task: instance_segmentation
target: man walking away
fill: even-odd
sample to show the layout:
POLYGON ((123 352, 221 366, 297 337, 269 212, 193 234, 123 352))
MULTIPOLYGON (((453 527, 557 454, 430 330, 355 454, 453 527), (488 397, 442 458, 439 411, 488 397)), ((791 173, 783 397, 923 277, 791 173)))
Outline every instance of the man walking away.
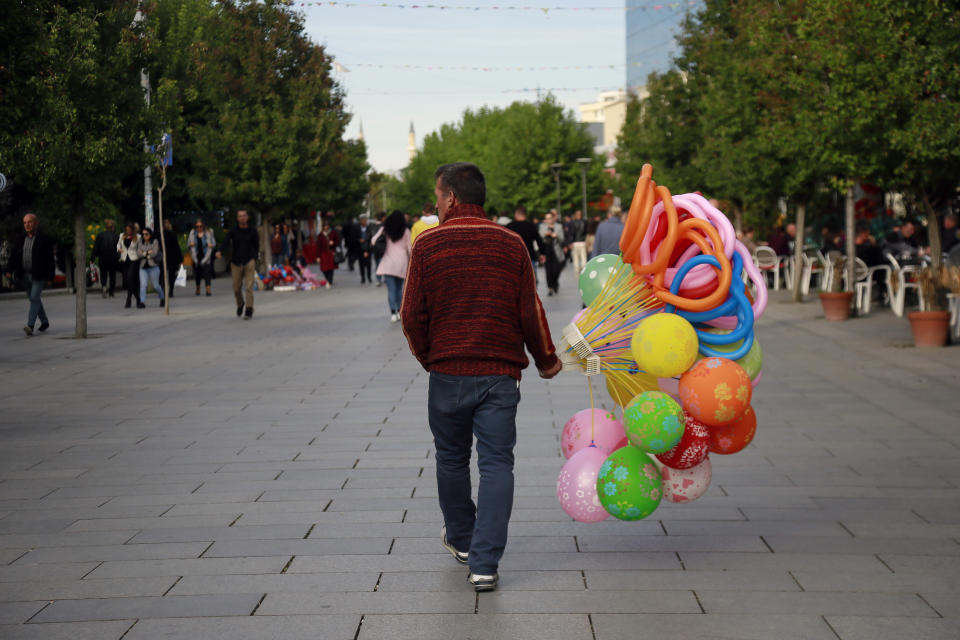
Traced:
MULTIPOLYGON (((246 321, 252 318, 254 310, 253 285, 256 261, 259 253, 259 237, 257 231, 249 225, 249 217, 246 210, 237 210, 237 226, 230 230, 224 238, 223 246, 231 251, 231 271, 234 293, 237 306, 236 313, 237 317, 243 316, 246 321), (243 290, 241 294, 241 285, 243 290)), ((222 257, 221 251, 217 251, 217 257, 222 257)))
POLYGON ((13 276, 22 280, 30 302, 27 321, 23 328, 27 336, 33 336, 35 323, 38 317, 41 323, 38 329, 42 333, 50 327, 49 320, 42 303, 41 294, 46 283, 53 280, 55 273, 53 246, 48 237, 38 231, 38 217, 31 212, 23 217, 25 233, 23 240, 15 245, 11 265, 14 269, 13 276))
POLYGON ((116 248, 120 237, 115 230, 115 221, 107 218, 104 222, 105 229, 98 234, 95 240, 92 253, 92 259, 97 260, 99 268, 102 297, 114 297, 117 271, 119 267, 119 256, 116 248))
POLYGON ((619 207, 614 206, 608 211, 607 219, 598 225, 593 248, 588 257, 592 258, 602 254, 609 254, 618 255, 620 252, 620 239, 623 232, 624 226, 621 219, 621 211, 619 207))
POLYGON ((586 232, 586 224, 583 218, 583 212, 579 209, 575 211, 572 219, 567 223, 566 236, 571 248, 570 252, 574 270, 578 275, 583 269, 586 262, 586 244, 585 240, 586 232))
POLYGON ((537 266, 539 259, 539 252, 543 245, 543 240, 539 235, 538 226, 527 219, 527 211, 525 207, 521 205, 516 208, 514 216, 514 221, 507 224, 506 228, 520 236, 528 252, 536 281, 537 277, 537 266))
POLYGON ((552 378, 562 369, 536 289, 530 255, 520 237, 488 219, 484 210, 485 180, 478 166, 468 163, 453 163, 437 168, 435 190, 440 226, 420 236, 412 251, 401 310, 402 325, 412 353, 429 373, 428 416, 434 438, 439 501, 444 520, 440 541, 459 563, 469 564, 468 582, 479 592, 497 588, 498 566, 506 544, 514 490, 514 448, 516 441, 516 418, 521 372, 528 364, 523 345, 530 351, 541 377, 552 378), (476 436, 480 479, 477 505, 471 498, 470 462, 473 437, 476 436))

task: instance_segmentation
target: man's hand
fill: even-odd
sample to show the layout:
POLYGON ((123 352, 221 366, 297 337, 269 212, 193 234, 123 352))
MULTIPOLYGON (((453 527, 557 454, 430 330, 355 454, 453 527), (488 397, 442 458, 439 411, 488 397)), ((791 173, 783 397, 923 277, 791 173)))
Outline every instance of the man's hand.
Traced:
POLYGON ((539 264, 543 265, 546 261, 546 259, 545 255, 541 255, 538 259, 539 264))
POLYGON ((219 251, 218 250, 215 254, 215 255, 218 259, 222 257, 222 253, 219 251))
POLYGON ((554 363, 547 368, 538 370, 540 377, 546 379, 550 379, 554 377, 561 371, 562 367, 562 362, 558 357, 554 356, 554 363))

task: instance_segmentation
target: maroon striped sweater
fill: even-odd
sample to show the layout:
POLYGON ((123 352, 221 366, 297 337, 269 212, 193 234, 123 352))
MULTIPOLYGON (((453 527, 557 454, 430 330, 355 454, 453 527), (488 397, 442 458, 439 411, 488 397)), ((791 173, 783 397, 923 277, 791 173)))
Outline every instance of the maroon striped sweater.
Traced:
POLYGON ((489 220, 481 206, 460 204, 451 209, 443 223, 422 233, 413 247, 406 279, 401 312, 402 326, 413 354, 428 371, 457 375, 508 375, 520 380, 520 371, 528 365, 524 344, 530 352, 541 375, 552 377, 560 368, 543 308, 537 295, 533 268, 526 248, 518 235, 489 220))

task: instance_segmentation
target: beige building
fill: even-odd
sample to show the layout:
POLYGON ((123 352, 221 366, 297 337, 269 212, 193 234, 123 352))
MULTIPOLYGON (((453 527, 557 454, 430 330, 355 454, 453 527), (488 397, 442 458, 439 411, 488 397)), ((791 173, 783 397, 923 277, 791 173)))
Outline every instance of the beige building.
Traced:
MULTIPOLYGON (((581 121, 586 124, 589 132, 595 137, 595 152, 607 155, 609 166, 612 162, 618 136, 623 127, 625 121, 629 96, 627 91, 621 89, 600 93, 596 101, 589 103, 584 103, 579 106, 581 121)), ((642 99, 648 95, 645 87, 638 87, 637 96, 642 99)))

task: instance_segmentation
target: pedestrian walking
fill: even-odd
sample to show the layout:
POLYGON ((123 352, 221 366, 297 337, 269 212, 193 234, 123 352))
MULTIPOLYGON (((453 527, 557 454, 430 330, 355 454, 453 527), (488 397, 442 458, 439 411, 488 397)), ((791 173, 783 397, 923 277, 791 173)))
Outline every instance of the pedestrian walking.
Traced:
POLYGON ((514 220, 506 225, 506 228, 519 235, 528 251, 536 282, 538 279, 537 267, 542 246, 543 241, 539 234, 538 226, 527 219, 527 210, 522 204, 516 208, 514 215, 514 220))
POLYGON ((401 311, 403 329, 412 353, 429 373, 428 416, 434 439, 439 502, 444 520, 440 541, 456 560, 469 566, 468 582, 478 591, 495 590, 499 580, 498 567, 505 548, 513 500, 516 418, 521 372, 528 364, 523 345, 530 351, 541 377, 551 378, 561 370, 545 315, 538 298, 529 254, 520 237, 488 219, 483 208, 486 184, 480 168, 467 162, 440 166, 435 173, 435 193, 440 226, 421 236, 412 250, 401 311), (480 477, 477 504, 471 498, 470 458, 474 435, 476 439, 480 477))
POLYGON ((33 336, 36 319, 40 319, 39 332, 45 332, 50 326, 49 319, 44 308, 41 297, 44 286, 54 278, 55 268, 53 245, 50 239, 39 230, 39 220, 35 214, 29 213, 23 217, 24 237, 14 245, 9 266, 13 269, 7 276, 23 283, 29 302, 27 321, 23 328, 26 336, 33 336))
POLYGON ((587 227, 586 222, 583 218, 583 211, 578 209, 574 213, 565 230, 570 247, 570 254, 574 271, 578 275, 583 269, 586 263, 587 258, 586 243, 586 233, 587 227))
POLYGON ((540 224, 539 235, 542 239, 544 248, 541 258, 544 265, 548 290, 548 297, 558 293, 559 277, 566 261, 565 246, 565 237, 562 225, 557 221, 556 214, 551 211, 545 215, 544 222, 540 224))
POLYGON ((190 251, 194 268, 194 276, 196 288, 195 295, 200 296, 201 281, 204 280, 206 296, 212 296, 211 281, 213 266, 213 258, 216 241, 212 229, 207 229, 202 219, 197 218, 188 237, 188 247, 190 251))
POLYGON ((164 306, 164 296, 163 289, 160 283, 160 274, 162 263, 162 254, 159 240, 153 236, 153 230, 149 227, 145 227, 141 233, 141 240, 137 249, 137 253, 139 260, 139 279, 140 287, 137 308, 145 308, 148 281, 153 286, 159 297, 160 306, 164 306))
POLYGON ((411 248, 410 231, 406 226, 405 216, 401 211, 395 210, 385 220, 378 231, 374 234, 372 241, 375 246, 381 236, 386 236, 386 247, 381 261, 377 268, 376 275, 383 278, 387 284, 388 303, 390 310, 390 322, 398 322, 402 298, 402 293, 408 265, 411 248))
POLYGON ((102 297, 115 297, 116 276, 119 265, 118 253, 116 249, 119 237, 115 230, 115 221, 107 218, 104 222, 105 229, 96 236, 92 252, 92 259, 97 261, 99 269, 99 276, 102 297))
POLYGON ((138 250, 140 242, 139 238, 132 223, 126 223, 124 230, 124 234, 118 241, 116 249, 127 295, 125 304, 125 308, 131 308, 131 298, 136 298, 139 304, 139 260, 138 250))
POLYGON ((326 288, 330 288, 333 284, 334 272, 338 267, 335 258, 339 243, 339 239, 335 230, 332 229, 329 222, 324 222, 322 230, 317 239, 317 261, 322 272, 326 280, 326 288))
MULTIPOLYGON (((247 320, 252 318, 254 311, 253 282, 256 271, 256 262, 259 252, 259 236, 256 230, 249 225, 249 218, 247 210, 237 210, 237 226, 231 229, 224 238, 223 247, 230 251, 231 270, 233 289, 237 306, 236 315, 247 320)), ((221 250, 216 252, 217 258, 222 256, 221 250)))
POLYGON ((169 284, 165 287, 169 296, 174 298, 174 285, 183 260, 183 254, 170 220, 164 220, 163 227, 163 236, 166 254, 166 273, 161 275, 161 281, 169 284))
POLYGON ((359 219, 359 229, 360 237, 358 264, 361 277, 361 285, 372 282, 371 274, 372 246, 371 226, 367 215, 362 214, 359 219))
POLYGON ((375 221, 370 223, 367 232, 371 238, 370 243, 370 251, 373 264, 373 273, 377 281, 376 286, 379 287, 383 285, 383 279, 378 270, 382 259, 386 250, 386 241, 377 243, 377 238, 384 237, 379 232, 382 227, 387 216, 385 210, 377 213, 375 221))
POLYGON ((613 205, 608 212, 607 219, 599 224, 597 228, 593 246, 589 256, 591 259, 597 255, 606 254, 618 255, 620 252, 619 242, 624 228, 621 218, 621 211, 619 207, 613 205))

